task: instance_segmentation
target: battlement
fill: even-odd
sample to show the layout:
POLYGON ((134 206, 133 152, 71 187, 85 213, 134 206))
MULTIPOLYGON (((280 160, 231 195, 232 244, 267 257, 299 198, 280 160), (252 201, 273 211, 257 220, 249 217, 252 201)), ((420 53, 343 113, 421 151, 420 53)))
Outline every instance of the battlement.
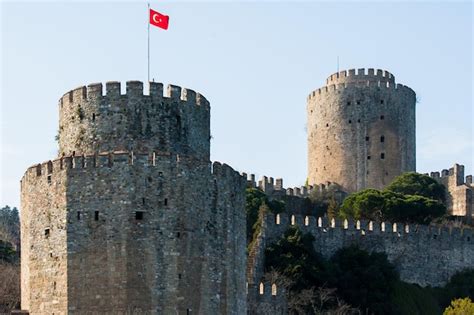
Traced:
POLYGON ((255 174, 240 173, 242 176, 247 179, 247 187, 257 188, 261 189, 265 193, 270 196, 274 193, 284 195, 300 197, 302 198, 309 197, 314 191, 323 192, 331 186, 336 185, 328 181, 324 184, 312 185, 296 187, 292 187, 284 188, 283 183, 283 178, 275 178, 267 176, 262 176, 258 183, 255 180, 255 174))
POLYGON ((342 82, 332 83, 320 88, 313 91, 308 95, 307 100, 318 98, 325 97, 326 94, 347 89, 367 88, 377 90, 385 89, 386 90, 391 90, 397 93, 402 93, 408 95, 410 95, 414 98, 416 94, 411 88, 402 84, 389 81, 377 80, 379 81, 365 80, 358 80, 360 81, 348 82, 342 82))
POLYGON ((344 83, 373 81, 384 82, 395 83, 395 77, 389 72, 385 70, 369 68, 370 69, 361 68, 356 70, 357 69, 344 70, 333 74, 329 76, 326 80, 327 85, 333 84, 344 83))
POLYGON ((465 166, 456 163, 454 166, 448 169, 444 169, 440 172, 436 171, 425 174, 436 180, 444 182, 445 185, 450 183, 446 182, 451 179, 456 186, 464 185, 464 184, 468 185, 472 185, 472 175, 464 176, 464 172, 465 166))
POLYGON ((81 86, 66 93, 60 98, 60 106, 71 104, 78 101, 91 100, 96 100, 100 98, 104 98, 117 99, 121 97, 130 96, 136 97, 139 96, 149 97, 154 100, 166 99, 180 101, 199 106, 209 109, 209 102, 203 95, 192 90, 178 86, 169 84, 164 92, 163 87, 163 83, 149 82, 149 93, 145 95, 143 87, 143 82, 139 81, 126 81, 126 93, 121 95, 121 83, 116 81, 110 81, 105 83, 105 92, 102 83, 93 83, 86 86, 81 86))
POLYGON ((291 226, 298 226, 302 231, 314 234, 320 232, 327 233, 334 229, 357 233, 361 236, 365 236, 369 234, 374 235, 390 236, 398 238, 419 237, 436 240, 440 242, 448 240, 457 240, 474 245, 474 233, 472 229, 468 228, 460 228, 437 226, 432 226, 413 224, 414 225, 388 222, 379 222, 363 220, 355 220, 329 219, 325 217, 301 216, 303 215, 282 213, 277 215, 267 214, 267 227, 271 230, 276 230, 284 231, 291 226))

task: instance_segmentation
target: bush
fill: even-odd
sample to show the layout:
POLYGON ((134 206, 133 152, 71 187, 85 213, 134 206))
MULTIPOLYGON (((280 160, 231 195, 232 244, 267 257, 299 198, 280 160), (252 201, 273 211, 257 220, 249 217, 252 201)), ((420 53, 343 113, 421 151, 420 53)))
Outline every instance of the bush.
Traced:
POLYGON ((474 315, 474 303, 472 302, 470 298, 464 298, 462 299, 457 299, 452 301, 450 307, 446 308, 443 314, 444 315, 474 315))
POLYGON ((395 178, 386 188, 386 190, 391 191, 405 195, 414 195, 421 196, 438 201, 444 203, 445 201, 445 186, 439 183, 435 180, 429 176, 413 172, 409 172, 401 175, 395 178))

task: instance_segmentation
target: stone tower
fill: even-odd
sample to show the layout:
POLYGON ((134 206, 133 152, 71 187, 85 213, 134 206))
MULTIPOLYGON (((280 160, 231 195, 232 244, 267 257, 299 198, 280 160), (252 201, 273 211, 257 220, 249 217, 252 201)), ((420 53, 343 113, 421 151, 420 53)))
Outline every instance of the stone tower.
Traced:
POLYGON ((131 81, 126 84, 126 94, 121 94, 120 82, 107 82, 105 94, 101 84, 94 84, 69 91, 59 101, 59 158, 30 167, 21 180, 22 286, 22 308, 33 314, 181 314, 246 314, 245 271, 246 252, 244 197, 245 179, 228 166, 210 162, 210 106, 205 97, 191 90, 169 85, 164 97, 162 84, 150 83, 149 95, 144 95, 142 82, 131 81))
POLYGON ((370 69, 358 69, 357 72, 354 69, 333 74, 328 78, 325 86, 312 92, 309 96, 307 102, 308 158, 308 181, 311 186, 329 181, 341 185, 344 191, 352 192, 367 188, 381 189, 403 172, 415 171, 416 164, 415 151, 415 109, 416 97, 414 91, 408 87, 396 83, 393 75, 387 71, 370 69))

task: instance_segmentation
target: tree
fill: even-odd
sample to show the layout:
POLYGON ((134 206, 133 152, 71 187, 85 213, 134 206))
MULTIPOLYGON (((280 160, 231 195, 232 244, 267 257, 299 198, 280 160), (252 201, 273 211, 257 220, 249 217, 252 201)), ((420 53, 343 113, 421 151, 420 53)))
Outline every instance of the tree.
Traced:
POLYGON ((323 285, 326 278, 325 271, 326 269, 325 262, 322 256, 315 252, 312 244, 314 237, 310 234, 304 234, 296 227, 290 227, 285 233, 277 242, 270 245, 266 248, 265 255, 265 269, 269 270, 273 269, 284 276, 294 281, 289 290, 299 292, 302 290, 323 285))
POLYGON ((423 196, 427 198, 432 199, 444 203, 445 201, 445 193, 446 189, 444 185, 439 183, 434 179, 426 175, 421 174, 413 172, 409 172, 401 175, 395 178, 386 188, 386 190, 391 191, 405 195, 412 195, 423 196))
POLYGON ((11 264, 5 263, 0 261, 0 313, 4 313, 9 314, 12 309, 19 306, 20 300, 20 267, 16 264, 11 264))
POLYGON ((474 315, 474 304, 471 300, 470 298, 466 297, 467 298, 453 300, 450 306, 446 308, 443 314, 444 315, 474 315))
POLYGON ((367 189, 352 194, 345 199, 338 213, 339 217, 343 218, 366 219, 379 221, 384 220, 395 222, 410 222, 427 224, 436 218, 443 216, 446 212, 446 207, 441 203, 435 200, 419 195, 405 195, 388 190, 381 191, 373 189, 367 189))
POLYGON ((393 265, 389 263, 384 253, 368 253, 360 249, 356 246, 351 246, 337 251, 330 260, 330 272, 331 278, 329 282, 329 286, 333 286, 337 288, 338 295, 352 306, 357 307, 363 311, 372 314, 390 314, 392 307, 390 301, 390 297, 394 291, 395 283, 399 280, 399 276, 393 265))

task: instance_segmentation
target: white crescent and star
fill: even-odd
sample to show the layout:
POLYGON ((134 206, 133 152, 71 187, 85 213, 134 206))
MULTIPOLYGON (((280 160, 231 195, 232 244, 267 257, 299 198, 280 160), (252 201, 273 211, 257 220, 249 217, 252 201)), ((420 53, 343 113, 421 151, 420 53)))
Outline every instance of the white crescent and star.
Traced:
POLYGON ((153 14, 152 18, 154 20, 152 21, 156 23, 160 23, 163 21, 161 20, 163 19, 159 18, 158 14, 154 13, 156 14, 153 14), (156 17, 158 17, 159 19, 157 22, 156 17))

